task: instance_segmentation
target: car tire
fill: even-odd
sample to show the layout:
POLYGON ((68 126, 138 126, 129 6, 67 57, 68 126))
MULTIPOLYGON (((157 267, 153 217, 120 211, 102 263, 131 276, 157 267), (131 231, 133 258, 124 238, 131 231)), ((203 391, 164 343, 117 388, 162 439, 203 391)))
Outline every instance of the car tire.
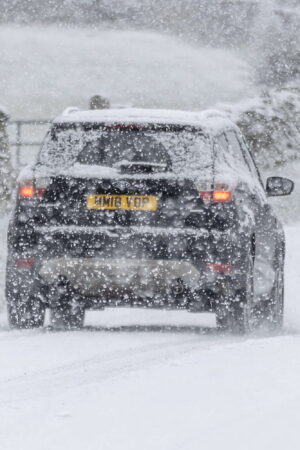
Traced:
POLYGON ((75 307, 69 304, 63 304, 61 303, 50 309, 50 315, 51 325, 56 329, 78 329, 82 328, 84 324, 85 314, 85 310, 82 308, 77 306, 75 307))
POLYGON ((222 332, 228 332, 236 334, 245 334, 250 332, 255 328, 254 303, 253 269, 253 258, 250 254, 245 265, 245 274, 243 287, 236 292, 235 295, 228 297, 224 296, 217 308, 216 315, 217 328, 222 332))
POLYGON ((28 329, 42 327, 44 324, 45 319, 46 307, 38 290, 38 282, 34 275, 31 271, 20 273, 16 271, 10 259, 8 259, 6 271, 6 295, 8 320, 10 328, 19 329, 28 329))
POLYGON ((44 304, 38 299, 33 296, 26 298, 18 299, 16 296, 14 299, 10 299, 7 304, 8 321, 11 328, 20 329, 29 329, 41 327, 44 325, 45 317, 45 313, 46 309, 44 304))
POLYGON ((266 326, 273 330, 279 330, 283 327, 284 311, 284 250, 280 249, 277 254, 275 264, 275 280, 274 285, 270 294, 267 300, 262 300, 260 305, 258 314, 261 325, 266 326))

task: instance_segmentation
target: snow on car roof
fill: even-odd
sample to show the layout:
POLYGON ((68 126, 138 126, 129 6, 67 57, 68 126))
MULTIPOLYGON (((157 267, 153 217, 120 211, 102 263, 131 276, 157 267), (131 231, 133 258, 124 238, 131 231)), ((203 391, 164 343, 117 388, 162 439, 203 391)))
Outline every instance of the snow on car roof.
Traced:
POLYGON ((157 124, 180 125, 190 125, 200 127, 203 131, 212 132, 216 132, 221 129, 228 128, 235 128, 235 126, 225 114, 219 111, 209 110, 201 112, 192 112, 176 110, 142 109, 136 109, 132 108, 120 109, 90 110, 79 110, 75 108, 68 108, 66 112, 56 118, 53 123, 99 123, 110 124, 114 123, 123 124, 157 124))

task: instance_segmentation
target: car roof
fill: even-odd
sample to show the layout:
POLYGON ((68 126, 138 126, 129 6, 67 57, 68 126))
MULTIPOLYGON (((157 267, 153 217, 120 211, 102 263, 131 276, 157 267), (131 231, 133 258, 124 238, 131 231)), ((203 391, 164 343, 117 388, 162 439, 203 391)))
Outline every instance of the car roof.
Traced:
POLYGON ((238 129, 235 125, 224 113, 213 110, 208 110, 200 112, 192 112, 176 110, 150 109, 137 109, 133 108, 115 109, 93 110, 79 110, 76 108, 68 108, 64 113, 56 118, 53 122, 54 124, 75 123, 87 123, 112 124, 153 124, 179 126, 195 126, 209 134, 217 134, 225 129, 238 129))

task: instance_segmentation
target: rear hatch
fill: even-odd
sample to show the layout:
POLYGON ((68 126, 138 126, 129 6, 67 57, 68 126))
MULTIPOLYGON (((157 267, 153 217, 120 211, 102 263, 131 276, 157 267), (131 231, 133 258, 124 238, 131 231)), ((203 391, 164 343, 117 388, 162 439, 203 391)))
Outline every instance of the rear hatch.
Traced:
POLYGON ((199 193, 199 184, 212 183, 213 154, 209 140, 201 131, 192 127, 183 126, 99 124, 82 123, 78 124, 55 124, 46 139, 40 154, 35 176, 35 189, 38 199, 36 203, 34 218, 36 225, 58 226, 65 225, 107 227, 156 227, 179 228, 188 226, 187 218, 193 210, 201 208, 203 203, 199 193))
POLYGON ((37 225, 53 225, 100 226, 118 226, 183 227, 187 216, 194 206, 197 193, 193 184, 190 180, 179 180, 168 178, 160 178, 152 179, 149 175, 149 179, 135 179, 121 178, 116 180, 110 179, 92 179, 57 177, 53 178, 44 195, 35 209, 34 220, 37 225))

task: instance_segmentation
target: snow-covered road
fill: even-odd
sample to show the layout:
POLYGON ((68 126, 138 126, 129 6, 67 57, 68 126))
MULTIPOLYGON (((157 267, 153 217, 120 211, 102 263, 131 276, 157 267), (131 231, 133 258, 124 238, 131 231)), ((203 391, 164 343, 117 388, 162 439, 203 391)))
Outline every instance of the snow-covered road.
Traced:
POLYGON ((89 314, 86 329, 76 332, 53 332, 49 329, 34 331, 9 331, 3 314, 1 318, 0 337, 0 450, 58 450, 63 449, 140 450, 215 449, 220 448, 233 450, 298 449, 300 437, 299 423, 300 419, 300 298, 298 285, 300 277, 300 227, 290 227, 286 229, 288 243, 286 289, 286 325, 281 335, 271 335, 263 332, 249 337, 220 336, 214 329, 214 317, 181 313, 116 310, 89 314))

